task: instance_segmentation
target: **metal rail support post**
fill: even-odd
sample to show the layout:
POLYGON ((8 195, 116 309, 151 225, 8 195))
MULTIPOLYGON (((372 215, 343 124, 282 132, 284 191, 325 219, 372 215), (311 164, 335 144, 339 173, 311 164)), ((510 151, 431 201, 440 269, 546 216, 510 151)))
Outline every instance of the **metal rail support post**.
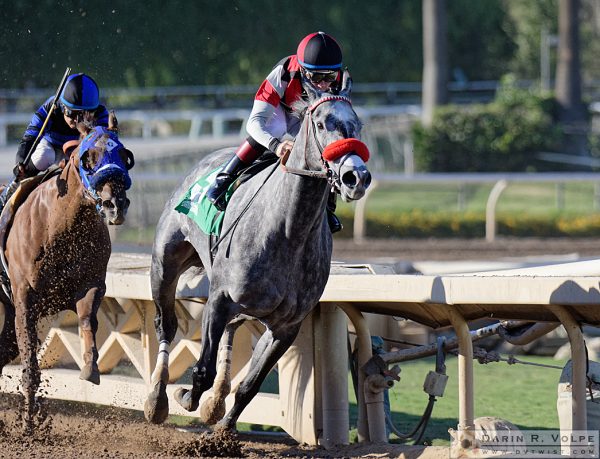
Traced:
POLYGON ((452 305, 448 305, 447 309, 450 322, 454 328, 459 341, 458 346, 458 372, 459 394, 459 413, 458 438, 461 449, 470 449, 476 446, 474 432, 474 402, 473 379, 473 347, 470 332, 467 323, 456 307, 452 305))
POLYGON ((327 359, 321 358, 321 379, 323 423, 322 445, 327 448, 339 445, 349 445, 348 377, 347 332, 347 322, 345 314, 332 303, 320 303, 320 320, 322 332, 321 343, 322 352, 334 356, 327 359))
POLYGON ((368 408, 364 394, 364 390, 366 377, 362 368, 372 357, 372 352, 371 335, 366 321, 363 315, 353 304, 347 303, 338 303, 337 305, 344 311, 354 326, 357 335, 358 347, 358 392, 357 396, 358 408, 358 438, 359 442, 387 442, 385 426, 385 416, 383 406, 383 395, 380 403, 370 403, 368 408))
POLYGON ((586 384, 586 355, 584 338, 580 326, 565 306, 549 304, 548 307, 552 312, 560 321, 566 330, 571 346, 572 368, 572 430, 587 430, 586 384))

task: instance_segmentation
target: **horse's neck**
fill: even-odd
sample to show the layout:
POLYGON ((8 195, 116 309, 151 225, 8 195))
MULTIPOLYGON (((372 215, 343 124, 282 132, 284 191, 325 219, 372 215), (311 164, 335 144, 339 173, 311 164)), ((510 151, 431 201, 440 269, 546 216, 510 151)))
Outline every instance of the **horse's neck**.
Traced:
MULTIPOLYGON (((278 170, 273 175, 266 185, 266 189, 262 192, 266 192, 260 200, 264 208, 263 213, 267 219, 265 226, 272 226, 269 230, 265 227, 265 231, 271 231, 275 227, 285 226, 286 232, 291 231, 297 238, 302 234, 307 234, 318 227, 323 217, 326 202, 328 185, 325 179, 319 178, 314 178, 278 170)), ((303 149, 293 152, 287 164, 290 168, 302 169, 306 170, 303 149)))
MULTIPOLYGON (((80 184, 78 185, 81 186, 81 180, 79 179, 79 175, 77 169, 72 161, 68 161, 65 166, 59 178, 68 184, 71 185, 80 184)), ((73 187, 69 187, 70 189, 73 187)))

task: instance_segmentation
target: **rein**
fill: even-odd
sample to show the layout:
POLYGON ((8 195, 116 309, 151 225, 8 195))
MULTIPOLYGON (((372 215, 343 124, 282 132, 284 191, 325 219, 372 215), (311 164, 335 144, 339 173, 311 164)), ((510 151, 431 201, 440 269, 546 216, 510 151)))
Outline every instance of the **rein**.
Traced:
POLYGON ((260 191, 273 174, 277 168, 276 164, 269 173, 263 182, 256 191, 242 211, 239 214, 231 225, 227 229, 224 233, 220 235, 214 245, 210 248, 211 257, 214 257, 219 246, 228 234, 233 231, 238 224, 242 217, 248 210, 260 191))

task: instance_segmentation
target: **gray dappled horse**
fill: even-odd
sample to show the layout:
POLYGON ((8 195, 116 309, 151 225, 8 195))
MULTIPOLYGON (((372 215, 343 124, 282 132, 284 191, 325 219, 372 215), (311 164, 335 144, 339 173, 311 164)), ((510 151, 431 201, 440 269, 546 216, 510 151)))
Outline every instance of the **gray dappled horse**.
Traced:
MULTIPOLYGON (((222 164, 232 156, 234 149, 224 149, 205 157, 177 189, 167 203, 158 224, 153 250, 151 269, 152 294, 157 307, 156 327, 160 342, 157 364, 152 377, 152 388, 145 405, 145 418, 154 423, 162 423, 169 413, 166 386, 169 382, 168 349, 178 329, 174 306, 176 286, 180 275, 191 267, 204 268, 210 280, 209 296, 203 312, 201 356, 193 368, 192 390, 179 389, 174 396, 186 411, 197 410, 202 393, 214 386, 219 341, 232 343, 234 330, 245 317, 257 318, 267 328, 253 350, 251 369, 237 390, 233 407, 219 423, 220 428, 233 430, 239 415, 257 393, 264 378, 296 338, 303 320, 318 303, 329 276, 332 248, 332 238, 327 222, 325 210, 331 180, 345 201, 361 199, 370 183, 371 177, 364 163, 368 158, 368 150, 359 140, 362 125, 350 103, 351 78, 345 73, 340 96, 332 96, 310 87, 307 101, 296 102, 294 109, 304 119, 285 167, 275 165, 262 171, 239 187, 230 200, 223 224, 223 232, 234 227, 225 237, 211 263, 209 239, 191 219, 175 210, 178 200, 198 178, 222 164), (336 159, 324 160, 329 144, 341 145, 345 143, 362 149, 362 158, 353 150, 337 152, 336 159)), ((212 406, 202 416, 205 422, 212 424, 224 416, 224 402, 211 400, 212 406)))

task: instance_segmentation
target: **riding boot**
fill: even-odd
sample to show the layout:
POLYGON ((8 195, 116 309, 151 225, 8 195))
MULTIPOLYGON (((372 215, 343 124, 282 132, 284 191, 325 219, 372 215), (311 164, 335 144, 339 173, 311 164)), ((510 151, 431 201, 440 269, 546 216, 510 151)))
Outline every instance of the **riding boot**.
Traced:
POLYGON ((0 215, 6 204, 10 198, 14 193, 18 187, 19 183, 18 179, 13 179, 12 183, 7 184, 5 188, 0 195, 0 215))
POLYGON ((231 184, 236 178, 241 169, 248 166, 262 153, 254 141, 251 142, 252 139, 248 139, 238 148, 235 154, 224 167, 218 175, 206 194, 207 199, 215 205, 219 210, 224 211, 226 207, 225 196, 228 189, 231 184))
POLYGON ((236 154, 234 155, 225 166, 222 171, 218 174, 213 183, 208 190, 206 194, 207 199, 215 205, 219 210, 224 211, 226 206, 225 197, 226 191, 236 178, 238 173, 245 165, 236 154))
POLYGON ((337 196, 335 192, 330 192, 328 198, 326 209, 327 219, 330 230, 332 234, 340 231, 344 228, 339 218, 335 214, 336 206, 336 202, 337 196))

